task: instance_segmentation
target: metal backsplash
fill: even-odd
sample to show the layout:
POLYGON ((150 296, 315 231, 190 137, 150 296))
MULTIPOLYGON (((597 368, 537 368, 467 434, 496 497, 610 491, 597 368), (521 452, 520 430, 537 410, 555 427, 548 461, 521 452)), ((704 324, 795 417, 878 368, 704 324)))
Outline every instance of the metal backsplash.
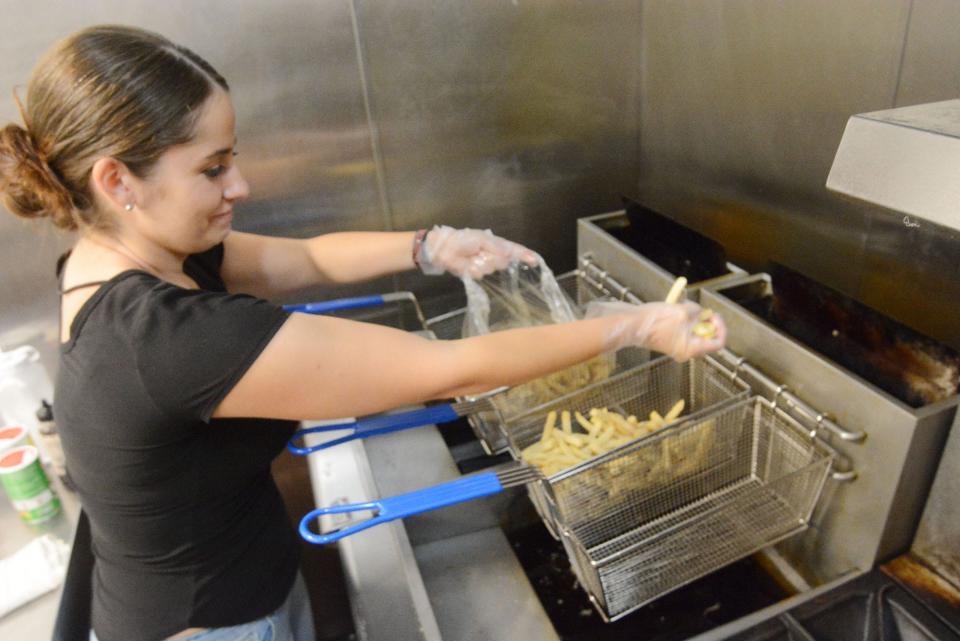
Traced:
MULTIPOLYGON (((35 60, 56 39, 84 26, 109 21, 154 29, 198 51, 229 79, 238 115, 239 161, 254 190, 252 199, 237 209, 237 228, 269 234, 303 236, 338 230, 412 229, 438 223, 489 228, 543 252, 558 272, 575 265, 575 218, 617 208, 620 194, 631 192, 638 170, 640 0, 472 2, 356 0, 257 2, 253 0, 157 3, 93 0, 80 12, 64 11, 60 3, 4 3, 5 25, 18 25, 0 43, 0 88, 25 84, 35 60)), ((0 217, 0 345, 20 341, 24 325, 55 334, 54 259, 71 241, 45 224, 34 229, 5 214, 0 217)), ((307 292, 304 297, 412 288, 425 298, 463 290, 456 279, 408 276, 344 290, 307 292)), ((1 100, 0 115, 4 121, 17 118, 13 101, 1 100)))
MULTIPOLYGON (((960 298, 958 239, 928 225, 905 226, 902 220, 828 192, 823 185, 847 117, 855 113, 960 96, 960 45, 951 26, 960 23, 960 5, 952 0, 902 0, 784 3, 771 0, 734 0, 712 3, 693 0, 490 0, 449 2, 437 0, 232 1, 152 3, 93 0, 80 12, 64 11, 60 3, 4 3, 5 24, 16 25, 0 44, 0 87, 24 84, 38 55, 54 40, 90 23, 115 22, 146 26, 194 48, 229 77, 236 102, 242 164, 253 186, 253 199, 238 209, 238 228, 299 237, 339 229, 408 229, 440 222, 489 228, 542 251, 558 272, 574 266, 575 218, 617 209, 624 193, 726 243, 734 261, 750 269, 777 258, 935 337, 960 346, 951 301, 960 298)), ((34 228, 6 215, 0 217, 0 344, 10 344, 10 331, 37 325, 49 332, 56 322, 52 261, 70 240, 44 225, 34 228)), ((459 289, 456 280, 410 275, 357 289, 413 288, 425 298, 459 289)), ((1 100, 0 118, 16 118, 12 100, 1 100)))
POLYGON ((719 3, 649 0, 642 4, 641 162, 637 200, 726 244, 730 259, 748 270, 762 270, 769 259, 780 261, 954 347, 960 347, 960 331, 953 302, 960 299, 960 235, 830 193, 824 185, 847 119, 855 113, 960 96, 960 43, 948 26, 960 23, 960 4, 944 0, 867 0, 782 3, 769 0, 737 0, 719 3))
MULTIPOLYGON (((18 84, 25 85, 36 59, 53 41, 87 25, 109 22, 130 24, 158 31, 202 54, 229 80, 238 116, 239 162, 251 184, 253 198, 238 209, 237 227, 277 234, 303 236, 341 228, 383 229, 384 223, 375 185, 371 148, 352 30, 349 2, 274 2, 223 0, 200 3, 178 0, 159 6, 154 3, 98 0, 84 4, 83 11, 64 11, 60 3, 3 3, 7 32, 0 46, 0 85, 6 91, 18 84)), ((11 343, 25 338, 37 343, 36 332, 56 327, 56 299, 53 269, 56 255, 71 242, 44 220, 34 229, 0 211, 0 267, 4 276, 0 282, 0 333, 11 343), (23 326, 36 330, 24 334, 23 326)), ((18 118, 13 100, 0 100, 0 116, 5 121, 18 118)))
MULTIPOLYGON (((434 222, 486 228, 528 245, 542 253, 557 273, 575 267, 575 218, 616 208, 619 195, 631 190, 637 175, 639 0, 566 1, 526 1, 370 0, 356 2, 359 40, 365 59, 373 120, 377 128, 391 216, 397 228, 408 229, 434 222)), ((404 285, 415 288, 423 283, 405 278, 404 285)), ((447 281, 452 288, 463 289, 458 282, 447 281)))

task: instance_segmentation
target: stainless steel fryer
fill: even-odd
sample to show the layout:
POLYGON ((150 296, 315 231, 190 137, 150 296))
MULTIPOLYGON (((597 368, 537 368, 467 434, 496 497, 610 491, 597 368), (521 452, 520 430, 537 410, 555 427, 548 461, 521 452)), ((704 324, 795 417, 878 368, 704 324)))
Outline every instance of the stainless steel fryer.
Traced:
POLYGON ((701 293, 701 303, 722 315, 728 327, 727 353, 720 355, 733 362, 748 380, 759 377, 776 381, 784 406, 802 399, 818 408, 826 432, 861 477, 855 484, 827 484, 826 498, 814 516, 816 529, 783 547, 783 551, 810 581, 821 582, 841 573, 857 569, 864 571, 909 546, 932 480, 934 466, 956 411, 958 396, 914 408, 767 323, 743 305, 745 291, 759 294, 771 287, 768 275, 759 274, 705 288, 701 293), (843 430, 834 429, 837 424, 845 426, 843 430))
MULTIPOLYGON (((608 229, 628 224, 626 210, 621 210, 578 219, 577 224, 577 254, 579 267, 591 276, 608 275, 620 283, 636 297, 644 301, 663 300, 678 276, 670 272, 609 233, 608 229)), ((699 292, 704 286, 724 282, 746 275, 745 270, 731 263, 726 263, 726 273, 705 280, 688 283, 684 296, 697 302, 699 292)))

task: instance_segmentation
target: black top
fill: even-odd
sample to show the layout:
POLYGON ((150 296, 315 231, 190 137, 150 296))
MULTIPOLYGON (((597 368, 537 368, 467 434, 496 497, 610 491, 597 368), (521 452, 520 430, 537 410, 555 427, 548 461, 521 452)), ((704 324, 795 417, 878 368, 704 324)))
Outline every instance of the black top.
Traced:
POLYGON ((298 568, 298 541, 270 472, 270 463, 295 430, 295 422, 251 419, 211 419, 211 414, 289 316, 281 307, 250 296, 228 294, 219 274, 223 245, 186 260, 183 268, 201 289, 183 289, 137 269, 123 272, 106 282, 82 307, 72 323, 70 342, 63 344, 55 392, 55 411, 69 470, 90 521, 94 557, 92 624, 100 641, 157 641, 187 628, 238 625, 266 615, 280 606, 291 588, 298 568))

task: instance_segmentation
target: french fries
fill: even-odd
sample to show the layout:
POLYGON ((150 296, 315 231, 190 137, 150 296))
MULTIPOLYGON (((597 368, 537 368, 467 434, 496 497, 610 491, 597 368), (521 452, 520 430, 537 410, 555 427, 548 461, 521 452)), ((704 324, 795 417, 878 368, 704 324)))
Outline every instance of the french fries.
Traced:
POLYGON ((664 415, 652 410, 647 420, 639 420, 635 415, 623 416, 606 408, 592 408, 585 417, 581 412, 554 411, 548 412, 540 440, 524 449, 520 455, 523 460, 538 467, 545 476, 550 476, 636 439, 650 434, 675 421, 683 412, 685 404, 681 398, 664 415), (559 418, 560 429, 556 427, 559 418))
MULTIPOLYGON (((711 320, 714 311, 704 308, 700 313, 696 323, 692 326, 692 333, 696 336, 702 338, 711 339, 715 337, 716 333, 716 327, 711 320)), ((674 304, 678 302, 688 282, 685 277, 680 276, 674 282, 665 299, 666 303, 674 304)))
POLYGON ((611 354, 603 354, 590 360, 511 388, 494 400, 501 412, 508 416, 519 414, 529 409, 551 401, 569 393, 594 383, 607 379, 615 368, 615 357, 611 354))
POLYGON ((716 333, 716 327, 712 321, 713 311, 709 309, 702 309, 698 317, 698 322, 693 325, 692 332, 698 337, 710 339, 715 337, 716 333))

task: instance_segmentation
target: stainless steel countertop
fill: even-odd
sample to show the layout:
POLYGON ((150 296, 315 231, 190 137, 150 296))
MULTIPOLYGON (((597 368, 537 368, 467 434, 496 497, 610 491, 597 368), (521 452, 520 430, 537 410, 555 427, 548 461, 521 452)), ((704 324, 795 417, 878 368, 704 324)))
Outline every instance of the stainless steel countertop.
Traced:
MULTIPOLYGON (((358 639, 372 641, 389 638, 428 641, 469 639, 473 641, 505 641, 521 638, 539 641, 559 641, 556 633, 498 524, 496 513, 501 494, 384 524, 344 539, 337 545, 344 565, 358 639)), ((347 443, 310 455, 309 466, 316 501, 323 505, 350 503, 390 496, 457 478, 461 476, 437 428, 429 426, 347 443)), ((311 446, 346 432, 309 435, 305 442, 311 446)))
MULTIPOLYGON (((61 500, 62 510, 58 515, 46 523, 33 526, 28 525, 21 520, 6 495, 0 489, 0 558, 8 557, 39 536, 50 533, 71 545, 80 509, 77 496, 63 487, 47 469, 48 475, 61 500)), ((31 641, 51 638, 62 588, 58 588, 23 605, 0 619, 0 639, 15 641, 31 641)))

